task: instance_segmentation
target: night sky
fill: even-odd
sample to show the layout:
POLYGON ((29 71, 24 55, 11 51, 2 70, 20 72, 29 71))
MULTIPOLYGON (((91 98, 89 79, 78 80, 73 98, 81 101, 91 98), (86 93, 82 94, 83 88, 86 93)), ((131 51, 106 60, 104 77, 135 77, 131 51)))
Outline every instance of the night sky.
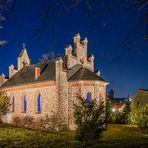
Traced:
POLYGON ((89 42, 88 45, 88 54, 94 54, 95 58, 95 68, 101 70, 101 76, 110 83, 108 90, 112 88, 115 90, 115 95, 119 97, 126 97, 128 93, 133 96, 138 88, 148 89, 148 40, 144 40, 144 36, 146 33, 146 23, 141 19, 147 10, 147 8, 137 10, 133 3, 125 2, 118 0, 90 0, 72 0, 48 0, 17 0, 13 8, 10 12, 3 10, 3 15, 7 17, 5 21, 1 24, 4 28, 0 30, 0 39, 8 41, 6 42, 8 43, 0 47, 0 73, 4 73, 8 76, 8 66, 11 64, 17 65, 17 58, 22 48, 22 44, 25 43, 32 63, 36 63, 42 56, 42 54, 49 53, 53 53, 57 56, 64 54, 66 45, 69 44, 73 44, 73 35, 79 32, 82 38, 87 36, 89 42))

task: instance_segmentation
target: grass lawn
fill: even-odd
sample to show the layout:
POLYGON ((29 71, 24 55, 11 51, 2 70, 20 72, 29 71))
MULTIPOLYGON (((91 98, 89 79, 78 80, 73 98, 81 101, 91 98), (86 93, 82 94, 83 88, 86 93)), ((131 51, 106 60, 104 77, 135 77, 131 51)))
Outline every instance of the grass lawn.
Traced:
MULTIPOLYGON (((13 127, 4 125, 0 125, 0 148, 3 147, 7 148, 12 147, 31 148, 29 147, 38 148, 46 147, 55 148, 72 148, 76 147, 77 148, 81 148, 80 143, 74 140, 74 132, 64 132, 56 134, 47 132, 43 132, 32 130, 20 128, 13 127)), ((139 148, 148 148, 148 129, 144 130, 140 130, 139 128, 127 125, 109 125, 107 130, 103 132, 101 139, 90 143, 88 143, 86 147, 94 148, 97 147, 106 147, 119 148, 117 147, 126 148, 132 148, 130 147, 139 148)))

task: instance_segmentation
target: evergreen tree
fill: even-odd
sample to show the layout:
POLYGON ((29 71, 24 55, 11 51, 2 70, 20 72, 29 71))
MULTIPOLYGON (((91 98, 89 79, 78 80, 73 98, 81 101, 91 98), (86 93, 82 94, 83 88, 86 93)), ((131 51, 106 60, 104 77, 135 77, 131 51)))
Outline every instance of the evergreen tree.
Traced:
POLYGON ((88 100, 80 96, 77 96, 77 101, 78 102, 74 103, 74 120, 77 127, 76 130, 75 138, 84 144, 88 141, 91 140, 98 138, 99 138, 105 126, 105 107, 103 102, 99 102, 99 104, 97 103, 95 99, 90 101, 89 106, 87 101, 88 100))
POLYGON ((113 98, 114 100, 114 90, 112 88, 108 93, 108 96, 112 102, 113 98))
POLYGON ((10 101, 9 97, 7 97, 5 93, 1 91, 0 92, 0 121, 2 117, 2 116, 6 114, 7 114, 8 111, 9 113, 10 101))

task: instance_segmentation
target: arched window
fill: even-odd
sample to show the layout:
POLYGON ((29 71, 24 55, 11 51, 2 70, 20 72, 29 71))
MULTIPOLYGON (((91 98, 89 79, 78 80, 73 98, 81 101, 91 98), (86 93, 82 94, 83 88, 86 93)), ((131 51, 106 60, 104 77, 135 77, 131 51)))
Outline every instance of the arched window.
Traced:
POLYGON ((27 108, 27 103, 26 94, 24 97, 24 112, 26 112, 27 108))
POLYGON ((14 105, 15 102, 15 99, 13 95, 12 100, 12 112, 14 112, 14 111, 15 105, 14 107, 15 103, 14 105))
POLYGON ((87 94, 87 99, 86 99, 88 107, 89 105, 90 107, 91 99, 91 93, 89 91, 87 94))
POLYGON ((39 93, 37 100, 37 112, 41 112, 41 95, 39 93))

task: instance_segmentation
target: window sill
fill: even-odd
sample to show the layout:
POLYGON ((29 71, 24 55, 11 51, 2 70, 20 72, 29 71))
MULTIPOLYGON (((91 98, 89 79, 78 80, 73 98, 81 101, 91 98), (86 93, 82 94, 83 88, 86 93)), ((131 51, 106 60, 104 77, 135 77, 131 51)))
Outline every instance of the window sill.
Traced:
POLYGON ((27 113, 23 111, 22 113, 27 113))
POLYGON ((41 114, 41 112, 36 112, 36 114, 41 114))

